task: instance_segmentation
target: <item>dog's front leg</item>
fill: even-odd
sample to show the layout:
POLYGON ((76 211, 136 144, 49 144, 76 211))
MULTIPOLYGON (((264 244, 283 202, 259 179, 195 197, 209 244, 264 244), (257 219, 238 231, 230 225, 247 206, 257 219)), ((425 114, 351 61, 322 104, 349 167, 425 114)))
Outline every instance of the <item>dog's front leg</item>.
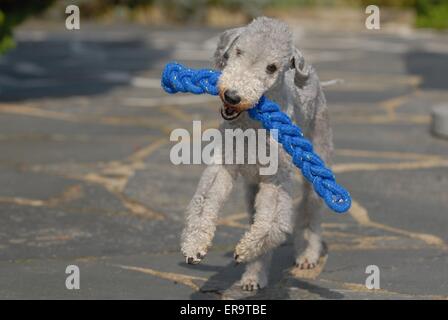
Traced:
POLYGON ((235 250, 235 259, 238 263, 252 261, 261 255, 266 253, 279 245, 286 240, 287 234, 292 232, 292 200, 290 186, 285 184, 279 184, 271 182, 263 182, 259 184, 259 190, 256 197, 255 206, 256 211, 253 224, 240 241, 235 250))
POLYGON ((186 210, 186 224, 182 233, 181 240, 181 251, 186 258, 186 262, 190 264, 197 264, 204 258, 211 244, 216 228, 218 213, 224 201, 226 200, 232 189, 234 180, 236 177, 236 168, 232 166, 216 165, 210 165, 204 171, 195 194, 186 210))

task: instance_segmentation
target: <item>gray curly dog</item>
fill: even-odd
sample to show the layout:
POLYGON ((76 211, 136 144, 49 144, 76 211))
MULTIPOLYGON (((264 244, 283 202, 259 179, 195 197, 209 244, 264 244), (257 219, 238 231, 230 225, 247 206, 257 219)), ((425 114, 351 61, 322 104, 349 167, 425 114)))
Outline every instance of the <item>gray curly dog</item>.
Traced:
MULTIPOLYGON (((268 281, 268 270, 271 262, 272 250, 286 240, 288 234, 293 233, 296 254, 295 263, 298 268, 307 269, 315 268, 325 248, 321 238, 321 218, 324 207, 321 199, 317 196, 308 182, 303 182, 302 199, 298 209, 293 206, 292 177, 294 168, 288 155, 280 146, 278 170, 275 175, 259 175, 259 164, 210 164, 203 173, 195 194, 186 211, 186 224, 181 237, 181 249, 188 263, 193 264, 199 263, 205 256, 214 236, 220 208, 227 199, 238 176, 242 176, 245 180, 248 211, 252 218, 252 224, 235 248, 235 261, 248 264, 240 282, 243 289, 250 291, 265 287, 268 281)), ((314 68, 305 61, 301 52, 294 46, 291 32, 286 24, 277 20, 261 16, 244 27, 227 30, 221 34, 214 56, 216 67, 223 72, 218 84, 222 103, 221 115, 225 119, 218 130, 260 128, 260 124, 252 119, 244 112, 256 103, 263 94, 280 105, 284 111, 301 127, 304 133, 313 143, 315 150, 327 164, 331 164, 331 155, 333 150, 332 137, 327 106, 320 82, 314 68)))

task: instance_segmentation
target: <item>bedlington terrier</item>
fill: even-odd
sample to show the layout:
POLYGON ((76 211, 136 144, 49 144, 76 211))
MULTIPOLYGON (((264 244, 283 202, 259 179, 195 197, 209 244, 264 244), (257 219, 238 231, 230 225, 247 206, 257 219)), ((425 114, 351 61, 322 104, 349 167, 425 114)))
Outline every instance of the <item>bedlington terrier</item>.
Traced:
MULTIPOLYGON (((181 237, 181 250, 189 264, 199 263, 205 256, 213 238, 220 208, 227 199, 238 176, 242 176, 245 181, 248 210, 252 217, 252 224, 235 248, 234 257, 237 263, 244 262, 248 264, 240 282, 242 289, 250 291, 265 287, 268 281, 268 272, 273 249, 285 241, 288 235, 294 232, 294 241, 296 253, 295 265, 303 270, 315 268, 325 248, 321 238, 321 219, 323 204, 308 182, 304 182, 301 202, 296 210, 293 205, 292 176, 294 169, 290 156, 279 146, 278 169, 276 174, 267 176, 260 175, 256 164, 214 164, 207 167, 202 175, 197 189, 186 211, 186 224, 181 237)), ((244 27, 227 30, 221 34, 214 56, 216 67, 222 71, 218 84, 220 97, 223 103, 221 114, 224 119, 219 130, 242 128, 260 128, 260 124, 250 118, 245 110, 251 108, 263 94, 280 105, 284 111, 301 127, 304 133, 313 143, 315 150, 329 166, 333 148, 331 131, 325 98, 315 69, 305 61, 301 52, 294 46, 291 32, 286 24, 280 21, 265 17, 259 17, 244 27)))

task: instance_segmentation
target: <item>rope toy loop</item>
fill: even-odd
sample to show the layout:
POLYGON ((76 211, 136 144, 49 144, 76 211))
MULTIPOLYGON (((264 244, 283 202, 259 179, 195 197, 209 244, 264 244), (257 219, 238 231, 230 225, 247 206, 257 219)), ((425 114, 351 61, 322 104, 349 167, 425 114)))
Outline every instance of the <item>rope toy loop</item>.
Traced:
MULTIPOLYGON (((325 202, 329 208, 338 213, 345 213, 351 206, 351 197, 348 191, 336 183, 335 177, 332 171, 326 167, 324 162, 313 150, 312 142, 305 138, 301 129, 293 123, 287 115, 281 111, 279 106, 274 102, 262 96, 256 105, 248 111, 249 116, 253 119, 261 122, 264 128, 268 130, 277 129, 278 133, 277 141, 282 144, 286 152, 292 157, 292 161, 301 171, 304 177, 312 184, 315 191, 325 202)), ((207 69, 196 70, 190 69, 176 62, 172 62, 167 64, 162 74, 161 81, 162 88, 169 94, 173 94, 178 92, 198 94, 202 94, 206 93, 217 96, 219 93, 217 85, 221 72, 207 69)))

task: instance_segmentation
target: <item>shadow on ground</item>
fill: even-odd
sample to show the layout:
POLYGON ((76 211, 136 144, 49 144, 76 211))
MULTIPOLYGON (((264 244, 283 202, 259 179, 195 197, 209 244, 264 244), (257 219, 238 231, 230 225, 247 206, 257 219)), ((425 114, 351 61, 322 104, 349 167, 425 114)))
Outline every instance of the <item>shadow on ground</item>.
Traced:
POLYGON ((431 53, 423 51, 412 51, 405 55, 404 60, 407 71, 411 74, 419 76, 422 78, 421 88, 426 89, 431 89, 448 90, 448 85, 447 77, 448 73, 448 54, 431 53))
POLYGON ((40 98, 48 98, 92 95, 104 93, 119 85, 128 85, 135 74, 153 68, 157 61, 167 55, 167 51, 154 48, 149 39, 103 39, 89 40, 73 38, 65 38, 61 39, 48 39, 44 41, 19 40, 16 48, 0 58, 0 101, 19 101, 40 98))
POLYGON ((344 295, 305 280, 293 278, 288 272, 291 267, 291 261, 293 261, 293 250, 291 245, 284 245, 275 251, 271 266, 268 286, 266 288, 252 292, 243 292, 237 283, 244 271, 244 265, 236 265, 233 259, 233 253, 228 251, 225 255, 230 261, 226 266, 217 266, 204 264, 194 265, 180 264, 187 269, 197 269, 205 271, 216 271, 216 273, 212 276, 201 286, 200 290, 191 294, 191 300, 204 299, 204 293, 208 295, 210 299, 228 299, 247 300, 270 299, 291 299, 290 290, 300 290, 309 296, 318 297, 321 299, 344 299, 344 295))

